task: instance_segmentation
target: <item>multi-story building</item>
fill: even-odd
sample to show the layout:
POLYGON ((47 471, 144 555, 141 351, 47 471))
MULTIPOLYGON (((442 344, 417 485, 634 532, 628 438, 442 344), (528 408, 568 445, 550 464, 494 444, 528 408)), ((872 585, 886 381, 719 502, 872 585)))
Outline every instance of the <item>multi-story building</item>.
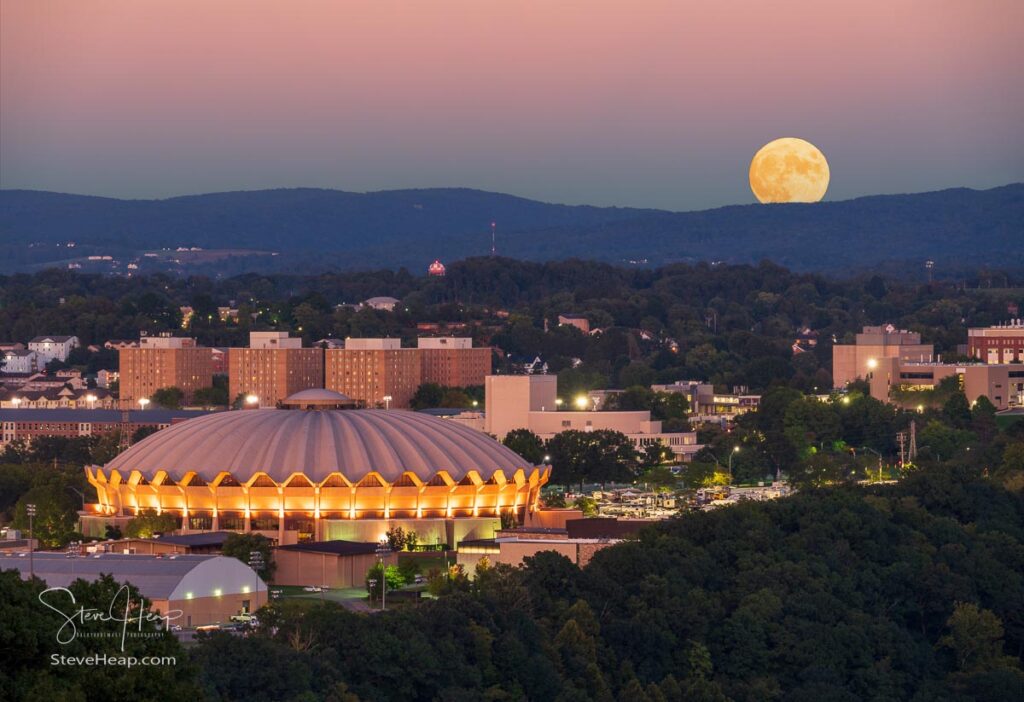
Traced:
POLYGON ((731 419, 740 414, 757 409, 761 396, 742 392, 743 388, 734 388, 733 393, 717 393, 712 384, 698 381, 676 381, 675 383, 651 385, 651 389, 656 392, 667 392, 680 393, 687 397, 690 414, 697 420, 731 419))
POLYGON ((420 337, 417 342, 421 365, 421 383, 434 383, 447 387, 481 386, 492 370, 492 349, 488 347, 473 347, 471 338, 447 337, 420 337))
MULTIPOLYGON (((30 443, 37 437, 72 437, 95 436, 120 430, 123 418, 121 411, 114 409, 78 409, 70 408, 48 409, 0 409, 0 445, 19 440, 30 443)), ((132 432, 142 428, 164 429, 174 423, 206 414, 196 410, 175 410, 149 409, 128 412, 128 424, 132 432)))
POLYGON ((251 332, 249 348, 228 348, 229 401, 241 395, 255 396, 259 407, 275 407, 281 400, 299 391, 312 388, 322 388, 324 381, 324 361, 323 350, 316 348, 303 348, 301 338, 290 338, 287 332, 251 332))
POLYGON ((563 431, 572 430, 582 431, 613 430, 625 434, 640 451, 653 444, 660 444, 670 449, 677 460, 688 461, 703 447, 696 442, 696 432, 663 432, 661 422, 650 418, 650 411, 560 411, 557 395, 557 376, 540 374, 527 375, 488 375, 485 384, 485 431, 501 440, 511 431, 520 428, 529 430, 546 440, 563 431))
MULTIPOLYGON (((1024 363, 983 364, 979 363, 958 364, 930 362, 912 362, 893 357, 879 359, 869 376, 871 395, 879 400, 889 402, 893 397, 893 390, 908 391, 932 390, 945 378, 956 377, 968 401, 973 403, 981 396, 986 396, 999 411, 1024 404, 1024 363)), ((913 405, 912 396, 904 395, 902 403, 913 405)))
POLYGON ((402 349, 400 339, 374 338, 350 339, 345 340, 345 349, 325 349, 325 388, 345 394, 363 406, 374 407, 407 408, 413 395, 422 382, 421 361, 418 349, 402 349))
POLYGON ((45 365, 53 360, 66 361, 71 351, 80 345, 77 336, 38 336, 29 341, 28 349, 35 352, 39 355, 40 365, 45 365))
POLYGON ((40 363, 40 358, 37 352, 25 349, 14 349, 3 352, 3 365, 0 369, 6 373, 34 373, 39 369, 40 363))
POLYGON ((1016 319, 1005 324, 984 328, 972 328, 968 330, 968 355, 985 363, 991 364, 1024 363, 1024 320, 1016 319))
POLYGON ((865 326, 862 333, 857 334, 855 344, 838 344, 833 347, 833 386, 840 388, 859 378, 867 378, 878 366, 882 359, 895 358, 904 361, 927 362, 933 360, 934 348, 933 344, 922 344, 920 334, 903 330, 897 330, 891 325, 873 327, 865 326))
POLYGON ((157 390, 174 387, 183 391, 186 403, 191 402, 196 390, 212 386, 212 362, 209 348, 197 346, 195 339, 162 334, 158 336, 142 336, 138 347, 119 348, 119 396, 123 406, 132 406, 141 399, 148 398, 157 390))

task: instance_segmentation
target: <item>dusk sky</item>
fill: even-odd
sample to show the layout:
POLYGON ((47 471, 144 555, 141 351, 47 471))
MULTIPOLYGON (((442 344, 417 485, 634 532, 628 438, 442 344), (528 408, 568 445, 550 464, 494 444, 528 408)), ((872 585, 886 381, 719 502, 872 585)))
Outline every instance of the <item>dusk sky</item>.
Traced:
POLYGON ((832 168, 827 200, 963 186, 986 188, 1024 179, 1024 3, 1019 0, 741 1, 456 1, 0 0, 0 186, 125 197, 159 197, 215 191, 305 186, 358 190, 464 185, 555 202, 693 209, 756 201, 746 181, 751 157, 763 144, 780 136, 799 136, 819 146, 832 168))

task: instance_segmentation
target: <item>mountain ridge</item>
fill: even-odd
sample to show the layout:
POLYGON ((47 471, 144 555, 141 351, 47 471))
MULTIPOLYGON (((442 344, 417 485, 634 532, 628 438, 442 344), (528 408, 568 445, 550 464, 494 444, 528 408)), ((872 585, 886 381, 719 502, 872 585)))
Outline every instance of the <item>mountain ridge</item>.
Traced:
MULTIPOLYGON (((497 221, 499 254, 528 259, 592 258, 615 263, 630 261, 653 265, 678 261, 717 260, 739 263, 768 259, 796 269, 825 271, 876 266, 897 260, 932 259, 951 263, 1024 266, 1024 182, 987 189, 957 188, 908 194, 876 195, 810 204, 743 204, 691 211, 557 204, 469 188, 429 188, 354 192, 320 188, 285 188, 185 195, 161 199, 123 199, 32 190, 0 189, 0 252, 8 260, 4 270, 19 270, 68 259, 69 251, 59 244, 76 241, 75 255, 100 252, 126 257, 144 250, 195 246, 204 248, 273 250, 282 253, 272 264, 279 269, 310 264, 344 268, 409 267, 420 269, 436 257, 448 261, 490 251, 490 222, 497 221)), ((253 257, 246 265, 265 266, 268 262, 253 257)))

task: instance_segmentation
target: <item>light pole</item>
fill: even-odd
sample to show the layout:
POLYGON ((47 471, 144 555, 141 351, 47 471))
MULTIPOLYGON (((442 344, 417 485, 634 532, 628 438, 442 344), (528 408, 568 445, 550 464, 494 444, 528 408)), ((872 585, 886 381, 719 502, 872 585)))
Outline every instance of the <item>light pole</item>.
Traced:
POLYGON ((734 446, 733 450, 730 452, 728 465, 729 467, 729 471, 730 485, 733 479, 732 466, 734 456, 741 450, 739 446, 734 446))
POLYGON ((389 409, 390 407, 390 402, 392 401, 393 397, 390 395, 384 395, 382 399, 384 401, 385 405, 385 409, 389 409))
POLYGON ((34 563, 33 559, 34 543, 34 525, 33 521, 36 514, 36 506, 33 502, 26 505, 26 510, 29 520, 29 552, 30 574, 30 581, 34 576, 34 563))
POLYGON ((92 394, 88 394, 85 398, 89 406, 90 410, 95 408, 95 403, 97 399, 96 395, 92 394))
POLYGON ((386 610, 386 572, 385 557, 392 552, 386 540, 381 539, 376 550, 376 553, 380 559, 381 569, 380 567, 381 589, 381 611, 386 610))
POLYGON ((19 409, 18 408, 22 401, 22 398, 18 397, 13 397, 12 399, 11 397, 11 402, 14 406, 15 409, 19 409))
POLYGON ((138 404, 140 405, 140 409, 144 411, 150 402, 151 401, 147 398, 142 398, 138 400, 138 404))
POLYGON ((248 614, 253 615, 258 608, 258 594, 260 577, 259 570, 264 567, 265 563, 262 552, 254 550, 250 552, 249 565, 254 570, 255 576, 255 586, 252 603, 248 614))
POLYGON ((250 393, 245 396, 245 404, 250 407, 258 407, 259 401, 259 396, 250 393))

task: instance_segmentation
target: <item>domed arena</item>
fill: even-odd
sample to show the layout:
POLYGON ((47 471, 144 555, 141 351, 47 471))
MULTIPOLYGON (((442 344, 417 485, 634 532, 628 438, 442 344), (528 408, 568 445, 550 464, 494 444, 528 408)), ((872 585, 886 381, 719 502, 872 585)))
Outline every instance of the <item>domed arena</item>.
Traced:
POLYGON ((421 544, 456 544, 460 539, 490 537, 504 515, 521 521, 537 507, 540 489, 549 477, 550 467, 533 465, 489 436, 453 422, 410 411, 341 409, 352 405, 346 396, 326 390, 303 391, 283 401, 281 409, 259 409, 219 412, 175 424, 140 441, 106 465, 86 467, 88 481, 97 489, 98 501, 82 520, 87 533, 130 518, 146 508, 180 517, 183 533, 226 530, 263 533, 282 544, 333 539, 376 541, 393 525, 417 532, 421 544))

